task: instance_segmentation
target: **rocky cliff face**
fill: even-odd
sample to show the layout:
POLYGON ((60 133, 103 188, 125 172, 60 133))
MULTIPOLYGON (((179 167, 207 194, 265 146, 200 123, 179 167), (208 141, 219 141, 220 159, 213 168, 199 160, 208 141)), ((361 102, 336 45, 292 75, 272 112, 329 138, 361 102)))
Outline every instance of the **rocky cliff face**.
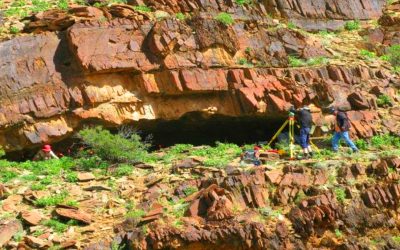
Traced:
POLYGON ((323 22, 333 29, 346 20, 355 19, 368 20, 380 17, 386 1, 371 0, 345 1, 259 1, 252 4, 239 5, 232 1, 133 1, 132 4, 145 4, 157 11, 149 13, 138 11, 128 5, 116 5, 101 8, 89 7, 74 7, 68 11, 52 10, 34 15, 24 29, 29 34, 0 43, 1 66, 0 79, 0 142, 7 151, 17 150, 69 137, 87 121, 95 121, 111 126, 148 119, 176 119, 189 112, 200 112, 233 116, 256 115, 269 116, 283 115, 290 104, 299 106, 305 103, 313 103, 317 125, 329 124, 320 111, 330 105, 342 106, 352 110, 351 115, 356 134, 365 137, 382 131, 379 112, 384 123, 383 131, 398 132, 399 108, 379 111, 375 99, 382 94, 391 96, 397 102, 396 87, 399 83, 398 78, 385 67, 380 67, 354 58, 349 52, 339 50, 348 44, 361 48, 368 45, 354 39, 336 38, 328 46, 318 35, 305 32, 298 28, 287 28, 284 21, 287 17, 300 27, 316 29, 323 22), (294 68, 288 57, 309 60, 323 59, 331 62, 294 68), (232 25, 225 25, 213 18, 222 10, 231 13, 235 21, 232 25), (176 12, 191 13, 191 17, 181 20, 174 17, 176 12), (269 13, 285 19, 272 19, 269 13))

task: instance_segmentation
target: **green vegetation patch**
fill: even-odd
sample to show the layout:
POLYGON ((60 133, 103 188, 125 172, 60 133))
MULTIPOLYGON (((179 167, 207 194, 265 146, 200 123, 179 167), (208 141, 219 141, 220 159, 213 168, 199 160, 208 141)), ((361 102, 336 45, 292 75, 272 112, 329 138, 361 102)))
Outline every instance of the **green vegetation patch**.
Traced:
POLYGON ((143 12, 145 13, 152 12, 152 9, 149 7, 145 5, 140 5, 132 7, 135 8, 133 9, 139 12, 143 12))
POLYGON ((69 194, 65 191, 64 191, 59 194, 52 195, 50 196, 37 199, 34 203, 36 206, 41 207, 54 206, 63 203, 68 195, 69 194))
POLYGON ((307 60, 301 59, 294 56, 288 56, 288 63, 290 67, 298 67, 311 66, 324 65, 328 63, 329 61, 329 59, 325 57, 316 57, 310 58, 307 60))
POLYGON ((360 26, 360 21, 358 20, 353 20, 351 21, 347 21, 345 24, 344 28, 349 31, 358 30, 360 29, 361 25, 360 26))
POLYGON ((115 135, 101 127, 96 127, 94 128, 87 128, 83 130, 79 133, 81 136, 84 142, 91 146, 93 152, 99 157, 104 160, 108 160, 114 162, 140 162, 144 160, 148 154, 147 149, 148 145, 142 142, 140 136, 134 133, 130 135, 126 138, 119 134, 115 135))
POLYGON ((216 20, 222 23, 227 26, 231 25, 235 22, 234 21, 233 17, 229 14, 225 12, 222 12, 218 14, 215 18, 215 20, 216 20))

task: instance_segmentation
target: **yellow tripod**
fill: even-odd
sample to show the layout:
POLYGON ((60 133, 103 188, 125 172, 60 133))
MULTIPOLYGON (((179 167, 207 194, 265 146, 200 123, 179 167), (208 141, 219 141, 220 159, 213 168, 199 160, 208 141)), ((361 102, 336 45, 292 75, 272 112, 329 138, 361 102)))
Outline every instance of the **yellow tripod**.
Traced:
POLYGON ((285 128, 288 124, 289 126, 289 147, 290 159, 294 159, 294 141, 295 143, 294 136, 295 118, 293 113, 289 113, 289 117, 285 122, 279 129, 269 142, 268 145, 268 146, 272 146, 271 145, 281 133, 285 128))

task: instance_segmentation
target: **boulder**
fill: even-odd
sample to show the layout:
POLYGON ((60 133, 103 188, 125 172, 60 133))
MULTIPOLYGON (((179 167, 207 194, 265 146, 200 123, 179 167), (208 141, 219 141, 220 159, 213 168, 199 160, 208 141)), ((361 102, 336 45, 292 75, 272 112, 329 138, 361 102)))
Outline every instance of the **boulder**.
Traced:
POLYGON ((15 221, 11 221, 4 225, 0 225, 0 247, 6 246, 4 245, 9 242, 15 234, 23 230, 22 224, 17 220, 13 220, 15 221))

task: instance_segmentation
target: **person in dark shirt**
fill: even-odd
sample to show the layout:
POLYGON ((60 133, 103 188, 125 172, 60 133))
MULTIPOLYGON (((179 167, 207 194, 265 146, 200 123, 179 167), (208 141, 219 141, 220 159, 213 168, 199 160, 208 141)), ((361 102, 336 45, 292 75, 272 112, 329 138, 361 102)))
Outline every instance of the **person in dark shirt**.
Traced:
POLYGON ((335 130, 334 134, 332 138, 332 148, 334 152, 337 152, 339 148, 339 143, 341 138, 343 138, 348 146, 354 151, 352 152, 358 152, 359 150, 350 138, 349 134, 350 126, 350 122, 346 112, 333 108, 331 108, 330 111, 336 117, 335 126, 335 130))
POLYGON ((293 106, 290 111, 296 115, 296 119, 300 126, 300 146, 301 146, 303 150, 304 158, 309 158, 313 156, 313 153, 312 148, 310 144, 310 132, 312 127, 313 121, 310 108, 308 106, 304 106, 303 108, 296 110, 295 110, 293 106))

